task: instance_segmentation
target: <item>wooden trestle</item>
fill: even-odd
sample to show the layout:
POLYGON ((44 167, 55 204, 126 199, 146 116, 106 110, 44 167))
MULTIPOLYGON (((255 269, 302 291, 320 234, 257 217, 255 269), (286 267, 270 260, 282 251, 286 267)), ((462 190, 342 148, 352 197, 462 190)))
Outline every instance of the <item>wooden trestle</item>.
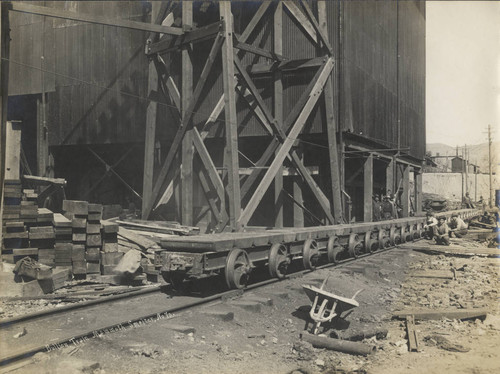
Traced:
MULTIPOLYGON (((234 34, 230 1, 218 1, 220 21, 200 28, 192 27, 193 8, 190 1, 182 1, 183 34, 176 37, 159 39, 159 34, 152 32, 147 42, 146 51, 151 61, 149 87, 151 93, 161 92, 176 106, 179 124, 166 158, 157 172, 153 171, 157 103, 151 102, 147 114, 143 194, 143 218, 148 218, 163 196, 172 194, 176 180, 180 179, 180 205, 182 209, 181 220, 183 224, 193 225, 193 182, 196 175, 207 197, 209 207, 218 222, 216 231, 241 231, 248 223, 272 182, 275 186, 276 226, 283 226, 282 198, 279 197, 282 186, 282 171, 285 160, 289 160, 292 166, 312 192, 329 224, 342 223, 341 193, 335 119, 333 104, 332 72, 334 66, 333 51, 328 39, 325 1, 318 1, 318 16, 314 15, 307 2, 300 2, 300 7, 289 1, 263 2, 241 35, 234 34), (331 196, 326 196, 313 178, 294 145, 318 100, 324 100, 326 112, 331 189, 331 196), (262 126, 273 138, 245 180, 240 180, 236 101, 237 92, 249 102, 262 126), (282 57, 282 19, 285 8, 309 34, 318 51, 318 57, 308 60, 294 61, 282 57), (283 113, 283 106, 281 73, 291 66, 295 69, 316 68, 317 73, 290 113, 283 113), (192 125, 193 110, 198 103, 209 74, 222 74, 224 91, 204 125, 196 127, 192 125), (274 60, 267 68, 274 74, 273 108, 268 107, 252 80, 253 70, 266 67, 243 64, 242 58, 247 52, 274 60), (223 165, 216 165, 204 143, 210 126, 219 116, 224 110, 225 134, 224 157, 223 165), (273 18, 273 50, 266 50, 246 43, 264 16, 273 18), (206 43, 213 39, 212 48, 198 81, 194 85, 190 46, 202 40, 206 43), (182 51, 182 90, 178 89, 169 72, 169 66, 160 55, 175 51, 182 51), (219 52, 222 57, 222 72, 213 71, 214 61, 219 52), (201 160, 201 170, 194 171, 193 159, 196 152, 201 160), (217 167, 225 170, 220 176, 217 167)), ((172 8, 173 2, 165 1, 161 5, 155 4, 153 21, 160 25, 172 8)))

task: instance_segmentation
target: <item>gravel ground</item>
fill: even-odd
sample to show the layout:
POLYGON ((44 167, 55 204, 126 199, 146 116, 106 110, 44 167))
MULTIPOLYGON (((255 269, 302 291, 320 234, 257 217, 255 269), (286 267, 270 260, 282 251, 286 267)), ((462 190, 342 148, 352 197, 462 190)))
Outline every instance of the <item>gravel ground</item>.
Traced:
MULTIPOLYGON (((112 333, 103 334, 83 342, 77 342, 65 348, 38 354, 30 360, 21 363, 11 372, 28 373, 299 373, 445 373, 500 373, 497 349, 500 342, 500 312, 498 308, 499 259, 474 257, 463 258, 428 255, 410 250, 394 249, 346 266, 321 270, 284 281, 245 295, 239 299, 200 308, 112 333), (379 340, 375 337, 365 339, 363 343, 377 347, 376 352, 366 358, 313 347, 299 338, 309 319, 308 310, 311 303, 302 290, 302 284, 318 285, 327 277, 326 291, 349 298, 361 289, 356 298, 360 305, 344 318, 337 319, 322 332, 327 336, 345 336, 356 331, 388 329, 388 336, 379 340), (486 307, 491 312, 485 320, 462 321, 446 319, 416 322, 420 351, 408 352, 404 322, 392 319, 393 311, 410 308, 473 308, 486 307), (416 278, 411 276, 414 271, 429 270, 456 270, 456 279, 416 278), (234 314, 233 320, 223 321, 205 312, 215 310, 234 314), (183 332, 171 330, 179 326, 187 326, 183 332), (250 302, 250 306, 237 304, 242 301, 250 302)), ((29 332, 18 339, 30 339, 29 332)), ((460 242, 463 246, 472 245, 464 240, 460 242)))

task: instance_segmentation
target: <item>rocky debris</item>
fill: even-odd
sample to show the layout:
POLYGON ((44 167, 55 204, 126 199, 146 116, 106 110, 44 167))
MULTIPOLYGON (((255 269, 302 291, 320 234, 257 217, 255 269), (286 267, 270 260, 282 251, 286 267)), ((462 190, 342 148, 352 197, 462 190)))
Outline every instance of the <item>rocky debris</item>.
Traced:
POLYGON ((435 334, 431 334, 433 335, 429 335, 424 338, 424 342, 425 342, 430 345, 434 345, 442 349, 453 352, 467 352, 471 349, 469 349, 457 344, 451 343, 448 339, 441 335, 435 334))

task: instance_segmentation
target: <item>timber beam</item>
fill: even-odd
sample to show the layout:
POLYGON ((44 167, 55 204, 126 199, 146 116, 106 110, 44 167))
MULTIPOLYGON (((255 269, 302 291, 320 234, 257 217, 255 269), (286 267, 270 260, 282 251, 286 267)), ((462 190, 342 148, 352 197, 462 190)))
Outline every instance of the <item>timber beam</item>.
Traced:
POLYGON ((19 12, 45 16, 83 22, 98 24, 108 26, 118 27, 151 32, 161 33, 178 36, 183 34, 184 32, 181 28, 171 27, 141 22, 112 18, 104 16, 93 15, 42 6, 32 5, 15 1, 10 2, 10 9, 8 10, 19 12))
POLYGON ((214 37, 223 30, 223 21, 219 21, 209 25, 187 31, 183 34, 173 39, 170 37, 165 37, 155 43, 148 44, 146 48, 146 54, 150 55, 158 53, 168 53, 176 50, 180 47, 187 44, 200 42, 214 37))
POLYGON ((266 63, 254 64, 245 66, 245 70, 250 74, 254 75, 265 74, 270 74, 276 71, 287 72, 295 71, 305 69, 317 68, 322 65, 324 61, 324 57, 317 57, 310 59, 290 59, 279 62, 271 63, 273 64, 266 63))

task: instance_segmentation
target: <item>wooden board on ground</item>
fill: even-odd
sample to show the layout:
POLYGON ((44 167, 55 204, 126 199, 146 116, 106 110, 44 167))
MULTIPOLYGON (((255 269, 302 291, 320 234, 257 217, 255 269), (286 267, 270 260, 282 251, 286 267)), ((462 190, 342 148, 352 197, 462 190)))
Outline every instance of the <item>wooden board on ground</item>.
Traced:
POLYGON ((419 278, 429 278, 450 279, 455 279, 455 274, 453 271, 449 270, 442 270, 426 269, 428 270, 424 270, 412 271, 409 275, 410 277, 419 278))
POLYGON ((408 347, 410 352, 417 352, 419 351, 417 334, 415 327, 415 319, 413 315, 409 316, 406 316, 406 326, 408 341, 408 347))
POLYGON ((441 254, 462 257, 478 256, 485 257, 500 257, 500 249, 496 248, 476 247, 465 247, 453 245, 448 246, 436 245, 420 245, 412 244, 407 247, 413 250, 422 252, 430 254, 441 254))
POLYGON ((444 309, 440 310, 430 309, 412 309, 400 311, 396 311, 393 315, 393 318, 402 319, 406 319, 407 316, 414 316, 415 320, 438 320, 443 318, 452 319, 468 319, 485 318, 488 312, 488 310, 484 308, 474 308, 470 309, 444 309))

